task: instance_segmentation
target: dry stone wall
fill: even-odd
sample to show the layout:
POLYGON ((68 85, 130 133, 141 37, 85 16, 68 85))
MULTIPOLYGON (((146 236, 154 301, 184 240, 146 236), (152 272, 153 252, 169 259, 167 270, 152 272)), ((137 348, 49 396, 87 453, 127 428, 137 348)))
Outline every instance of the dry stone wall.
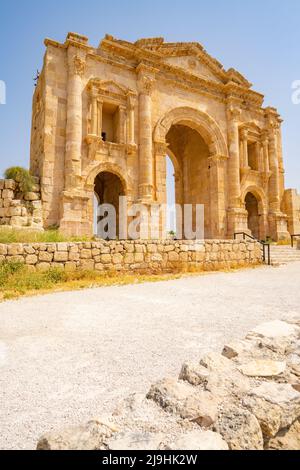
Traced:
POLYGON ((211 240, 202 242, 198 241, 142 241, 137 241, 103 241, 72 243, 44 243, 0 245, 0 261, 11 260, 23 262, 33 270, 45 271, 51 268, 63 269, 67 271, 73 271, 79 269, 105 271, 113 270, 120 271, 138 271, 142 272, 153 271, 161 272, 177 269, 205 269, 210 270, 240 267, 262 263, 262 253, 260 244, 253 241, 211 240))
MULTIPOLYGON (((112 415, 105 415, 84 425, 46 434, 39 440, 37 448, 47 450, 179 450, 269 450, 273 449, 292 450, 300 450, 300 314, 292 314, 279 321, 274 321, 262 324, 255 328, 242 340, 233 341, 225 345, 222 353, 212 352, 192 363, 184 363, 178 378, 174 377, 164 379, 152 385, 146 396, 142 394, 134 394, 120 402, 112 415)), ((99 408, 99 403, 95 402, 95 410, 99 408)))
POLYGON ((40 194, 39 180, 36 178, 32 191, 23 194, 19 187, 19 185, 16 181, 9 179, 3 180, 5 179, 0 180, 0 226, 6 226, 16 228, 27 228, 43 230, 42 209, 42 204, 40 194))

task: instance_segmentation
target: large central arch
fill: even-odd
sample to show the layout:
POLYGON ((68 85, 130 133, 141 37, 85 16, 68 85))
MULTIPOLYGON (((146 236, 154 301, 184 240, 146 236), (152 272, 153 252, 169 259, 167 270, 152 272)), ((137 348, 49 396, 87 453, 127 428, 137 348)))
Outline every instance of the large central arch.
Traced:
POLYGON ((211 154, 218 155, 225 157, 228 157, 228 151, 225 139, 218 125, 214 119, 205 112, 189 107, 179 107, 168 112, 158 123, 154 132, 154 142, 160 143, 165 142, 166 136, 172 125, 179 124, 185 125, 197 131, 198 131, 209 147, 211 154))
MULTIPOLYGON (((182 200, 176 199, 178 204, 205 204, 205 238, 223 238, 226 234, 225 187, 225 163, 228 157, 228 151, 226 141, 219 127, 213 118, 206 113, 189 107, 180 107, 172 110, 159 120, 154 132, 156 175, 157 201, 165 203, 163 192, 165 176, 162 172, 164 155, 169 155, 174 163, 174 147, 169 140, 174 130, 187 141, 186 150, 193 140, 198 149, 194 147, 193 155, 194 163, 189 165, 192 169, 188 172, 181 169, 181 180, 175 193, 179 194, 178 188, 184 189, 185 196, 182 200), (204 181, 207 189, 201 192, 200 187, 204 181), (195 162, 195 158, 199 160, 198 171, 195 162), (193 178, 193 188, 189 183, 193 178)), ((193 156, 189 153, 188 158, 193 156)))

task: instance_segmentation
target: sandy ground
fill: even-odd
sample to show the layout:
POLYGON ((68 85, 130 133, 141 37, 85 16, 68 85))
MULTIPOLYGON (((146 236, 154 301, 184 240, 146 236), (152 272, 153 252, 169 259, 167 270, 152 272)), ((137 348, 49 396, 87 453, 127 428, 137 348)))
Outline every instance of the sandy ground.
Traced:
POLYGON ((277 268, 262 268, 231 273, 217 273, 171 281, 54 294, 8 302, 0 304, 0 449, 28 449, 35 448, 37 440, 44 432, 70 424, 75 424, 111 412, 118 400, 133 392, 147 392, 151 383, 166 376, 178 374, 181 364, 186 360, 199 360, 204 353, 212 349, 220 349, 228 339, 241 337, 257 324, 266 320, 279 318, 286 312, 300 311, 300 262, 277 268))

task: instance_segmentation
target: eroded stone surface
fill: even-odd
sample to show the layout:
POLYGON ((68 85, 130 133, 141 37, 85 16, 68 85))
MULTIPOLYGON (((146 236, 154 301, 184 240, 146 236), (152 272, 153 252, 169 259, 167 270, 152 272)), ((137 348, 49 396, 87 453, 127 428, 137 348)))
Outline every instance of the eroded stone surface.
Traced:
POLYGON ((263 382, 261 385, 251 390, 243 400, 243 405, 253 413, 257 418, 265 435, 269 437, 275 437, 278 431, 291 425, 300 415, 300 393, 289 384, 282 384, 271 382, 263 382))
POLYGON ((183 435, 175 442, 165 447, 166 450, 204 450, 228 450, 228 444, 224 440, 221 435, 215 432, 209 431, 193 431, 183 435))

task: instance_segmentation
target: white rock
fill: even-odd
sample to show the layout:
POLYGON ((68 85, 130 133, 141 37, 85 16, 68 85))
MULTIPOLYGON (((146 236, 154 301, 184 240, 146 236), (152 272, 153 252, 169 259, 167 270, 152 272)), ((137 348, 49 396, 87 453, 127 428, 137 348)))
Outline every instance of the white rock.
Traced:
POLYGON ((275 321, 264 323, 258 326, 251 331, 247 337, 255 336, 263 338, 270 338, 268 339, 287 337, 298 337, 300 330, 300 328, 295 325, 290 324, 279 320, 275 320, 275 321))
POLYGON ((221 434, 223 438, 228 444, 231 450, 263 450, 263 438, 261 429, 258 421, 255 416, 248 411, 231 404, 224 405, 214 429, 221 434))
POLYGON ((188 363, 184 363, 181 370, 179 377, 179 380, 183 380, 188 382, 192 385, 205 385, 209 376, 210 373, 208 369, 203 366, 199 364, 188 363))
POLYGON ((294 421, 300 417, 300 393, 289 384, 283 384, 272 382, 264 382, 259 386, 251 390, 243 400, 243 405, 247 407, 257 418, 265 435, 269 437, 274 437, 282 429, 290 426, 294 421))
POLYGON ((256 360, 240 366, 239 369, 244 375, 251 377, 268 377, 277 376, 281 374, 285 371, 286 367, 286 362, 282 361, 283 362, 268 360, 256 360))
POLYGON ((192 431, 183 435, 174 443, 167 447, 167 450, 189 450, 193 451, 218 450, 228 450, 228 445, 221 435, 215 432, 209 431, 202 431, 192 431))
POLYGON ((37 450, 98 450, 105 449, 105 441, 110 438, 117 429, 114 425, 102 421, 94 420, 84 425, 62 429, 61 431, 48 433, 40 438, 37 445, 37 450))
POLYGON ((210 392, 202 390, 184 382, 180 382, 173 379, 165 379, 152 386, 147 396, 147 398, 154 401, 167 411, 172 413, 179 414, 183 419, 187 419, 195 422, 200 425, 211 425, 216 419, 219 400, 213 396, 210 392))
POLYGON ((118 451, 119 450, 157 450, 159 447, 162 440, 162 435, 158 434, 145 433, 137 432, 124 432, 126 433, 119 434, 108 442, 108 446, 110 450, 118 451))

